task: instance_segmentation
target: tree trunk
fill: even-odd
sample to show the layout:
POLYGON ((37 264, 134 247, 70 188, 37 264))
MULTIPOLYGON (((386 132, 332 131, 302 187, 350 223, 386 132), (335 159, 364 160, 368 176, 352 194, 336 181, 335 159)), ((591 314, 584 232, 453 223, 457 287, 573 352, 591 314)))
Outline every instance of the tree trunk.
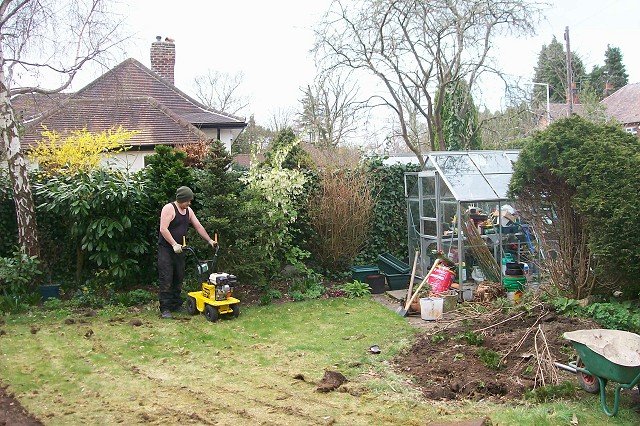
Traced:
POLYGON ((21 151, 20 140, 18 134, 18 126, 11 103, 9 93, 4 80, 4 75, 0 71, 0 131, 3 151, 6 155, 8 163, 9 174, 12 185, 17 221, 18 239, 20 245, 29 256, 39 256, 39 247, 37 237, 37 232, 34 202, 28 178, 26 161, 21 151))

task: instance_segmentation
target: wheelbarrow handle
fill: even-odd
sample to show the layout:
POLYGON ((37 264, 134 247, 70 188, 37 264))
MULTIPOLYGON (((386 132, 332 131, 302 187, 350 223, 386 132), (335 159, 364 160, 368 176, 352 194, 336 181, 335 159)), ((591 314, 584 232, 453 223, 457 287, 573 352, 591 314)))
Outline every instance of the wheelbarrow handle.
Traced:
POLYGON ((558 362, 554 362, 554 366, 556 366, 556 367, 572 373, 576 375, 578 371, 577 370, 574 366, 570 365, 562 364, 558 362))

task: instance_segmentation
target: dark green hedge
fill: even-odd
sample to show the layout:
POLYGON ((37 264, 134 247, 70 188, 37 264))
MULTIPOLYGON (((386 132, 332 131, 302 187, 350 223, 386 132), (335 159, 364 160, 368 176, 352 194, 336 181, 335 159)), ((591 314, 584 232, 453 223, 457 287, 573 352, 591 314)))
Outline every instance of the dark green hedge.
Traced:
POLYGON ((536 133, 525 145, 515 168, 510 189, 516 197, 523 191, 535 191, 536 182, 541 182, 541 177, 550 176, 566 189, 574 194, 571 200, 571 207, 584 219, 590 253, 597 261, 596 277, 602 286, 616 285, 636 295, 640 287, 640 244, 640 209, 637 204, 640 187, 640 139, 627 133, 618 124, 598 125, 576 116, 556 121, 544 131, 536 133))

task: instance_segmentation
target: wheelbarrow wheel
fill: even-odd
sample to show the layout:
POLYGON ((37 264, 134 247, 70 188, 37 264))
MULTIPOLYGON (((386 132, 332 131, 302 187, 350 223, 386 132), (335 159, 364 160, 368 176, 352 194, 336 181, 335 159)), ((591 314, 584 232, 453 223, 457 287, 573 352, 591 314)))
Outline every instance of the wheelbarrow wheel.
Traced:
MULTIPOLYGON (((598 379, 594 376, 578 371, 577 374, 577 378, 579 386, 588 393, 597 394, 600 392, 600 385, 598 379)), ((578 358, 576 365, 581 368, 584 368, 584 363, 578 358)))

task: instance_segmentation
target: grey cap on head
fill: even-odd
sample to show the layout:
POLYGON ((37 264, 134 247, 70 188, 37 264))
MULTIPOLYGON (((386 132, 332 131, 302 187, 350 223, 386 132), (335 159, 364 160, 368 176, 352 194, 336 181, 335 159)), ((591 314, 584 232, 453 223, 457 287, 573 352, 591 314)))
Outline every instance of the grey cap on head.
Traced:
POLYGON ((182 186, 177 189, 176 194, 176 201, 181 203, 184 202, 192 200, 194 198, 194 194, 193 191, 188 187, 186 186, 182 186))

